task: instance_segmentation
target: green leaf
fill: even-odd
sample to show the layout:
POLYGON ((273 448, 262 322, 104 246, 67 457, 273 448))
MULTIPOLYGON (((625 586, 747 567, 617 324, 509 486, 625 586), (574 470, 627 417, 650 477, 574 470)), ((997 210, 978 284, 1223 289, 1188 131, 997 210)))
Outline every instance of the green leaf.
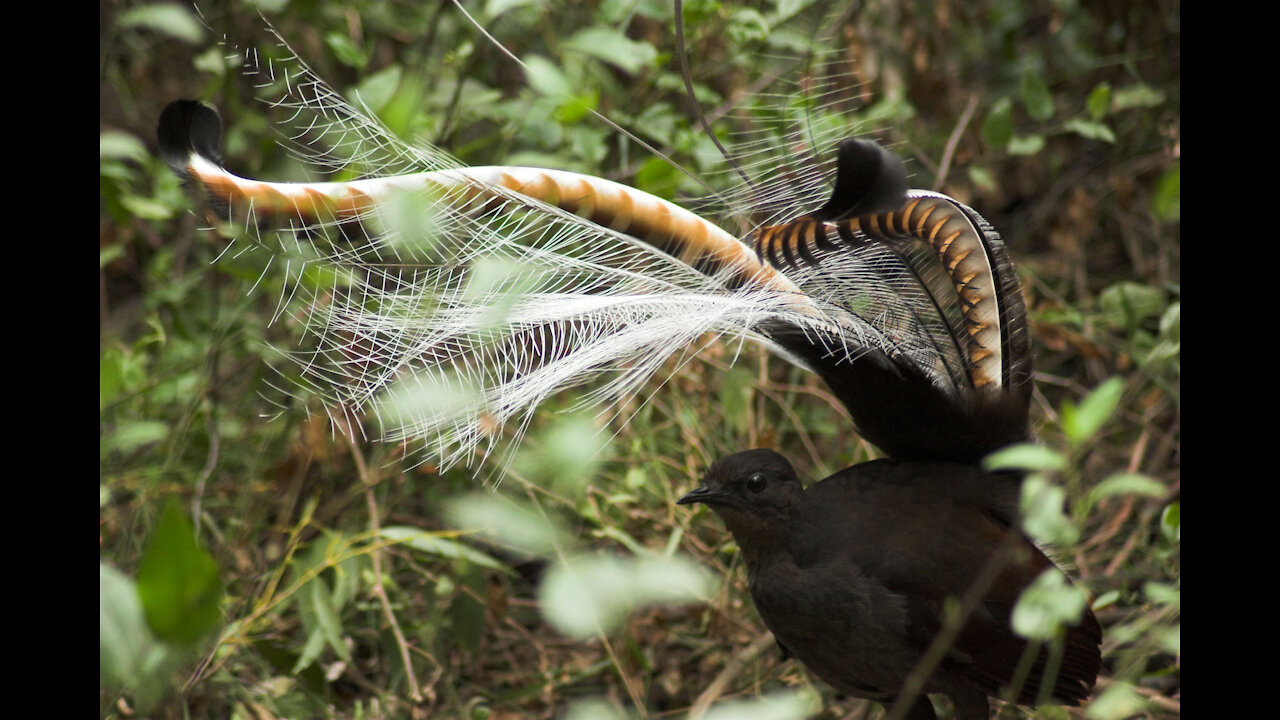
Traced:
POLYGON ((1085 712, 1086 717, 1092 720, 1120 720, 1140 714, 1146 706, 1146 702, 1133 686, 1121 681, 1115 681, 1110 684, 1090 702, 1085 712))
POLYGON ((541 606, 546 619, 561 632, 571 637, 586 638, 613 631, 631 611, 654 603, 678 603, 705 600, 714 584, 700 565, 681 557, 649 557, 621 558, 579 555, 571 556, 556 564, 549 570, 540 589, 541 606))
POLYGON ((603 698, 590 698, 592 699, 570 701, 564 720, 627 720, 628 716, 603 698))
POLYGON ((524 67, 527 81, 532 89, 539 95, 556 99, 564 98, 572 93, 572 86, 567 77, 563 74, 558 66, 540 55, 531 55, 524 59, 524 67))
POLYGON ((770 32, 770 24, 760 12, 751 8, 741 8, 736 10, 730 15, 726 35, 735 43, 750 43, 768 39, 770 32))
POLYGON ((350 660, 350 653, 343 639, 343 629, 341 619, 333 597, 326 582, 321 577, 316 577, 307 583, 308 590, 305 596, 306 607, 310 612, 327 645, 343 660, 350 660))
POLYGON ((187 6, 176 4, 160 3, 137 7, 122 14, 117 21, 117 26, 122 29, 146 29, 160 32, 180 41, 197 46, 203 39, 205 29, 187 6))
POLYGON ((158 638, 182 647, 192 647, 221 625, 220 603, 222 592, 217 566, 212 557, 198 545, 192 525, 175 499, 169 499, 146 544, 139 565, 137 582, 138 590, 149 626, 158 638))
POLYGON ((422 424, 437 422, 469 412, 476 402, 476 392, 465 380, 422 372, 395 378, 374 401, 372 412, 380 424, 385 437, 394 437, 412 432, 422 424))
POLYGON ((1058 636, 1063 626, 1078 624, 1087 606, 1087 598, 1083 590, 1075 586, 1056 568, 1048 568, 1022 592, 1013 610, 1011 622, 1016 633, 1029 639, 1048 641, 1058 636))
POLYGON ((325 35, 325 42, 338 61, 347 66, 358 69, 363 69, 369 61, 368 52, 347 34, 336 32, 331 32, 325 35))
POLYGON ((514 462, 515 468, 523 475, 549 482, 561 493, 576 494, 593 475, 602 455, 611 443, 608 434, 595 424, 592 416, 584 414, 572 414, 557 418, 553 425, 543 430, 540 435, 542 445, 522 447, 514 462))
POLYGON ((102 687, 114 690, 127 689, 131 694, 135 712, 144 716, 152 706, 173 689, 173 669, 188 656, 170 646, 159 643, 148 626, 135 584, 128 577, 100 561, 100 682, 102 687))
POLYGON ((986 192, 995 192, 998 186, 994 176, 987 168, 977 165, 969 165, 967 169, 967 173, 971 182, 980 189, 986 192))
POLYGON ((1021 156, 1032 156, 1038 154, 1044 147, 1046 143, 1044 137, 1038 134, 1032 134, 1032 135, 1012 137, 1007 144, 1006 150, 1010 155, 1021 156))
POLYGON ((404 72, 403 68, 398 64, 392 64, 387 67, 364 78, 353 90, 352 94, 357 102, 366 106, 377 113, 389 105, 400 85, 404 72))
POLYGON ((135 136, 129 133, 118 131, 106 131, 100 133, 100 159, 130 160, 140 162, 146 159, 149 155, 144 144, 135 136))
POLYGON ((1167 506, 1162 513, 1160 523, 1161 534, 1168 541, 1172 543, 1180 542, 1180 503, 1174 502, 1167 506))
POLYGON ((1156 603, 1174 606, 1180 606, 1180 590, 1175 586, 1170 584, 1153 582, 1149 581, 1143 585, 1143 594, 1152 601, 1156 603))
POLYGON ((1112 93, 1110 84, 1106 82, 1101 82, 1093 88, 1086 100, 1086 108, 1091 119, 1098 120, 1106 116, 1110 108, 1112 93))
POLYGON ((451 627, 460 647, 473 652, 480 648, 486 627, 487 607, 479 598, 486 598, 486 582, 484 574, 474 567, 459 577, 464 590, 454 594, 448 608, 451 627))
POLYGON ((1067 467, 1067 461, 1063 455, 1043 446, 1025 443, 1011 446, 990 454, 983 461, 983 467, 991 471, 1004 469, 1009 470, 1040 471, 1061 471, 1067 467))
MULTIPOLYGON (((447 559, 460 560, 482 567, 504 571, 508 570, 506 565, 489 555, 466 545, 440 535, 417 528, 404 526, 385 527, 380 533, 386 539, 404 544, 416 551, 447 559)), ((511 519, 511 514, 507 513, 498 518, 495 523, 511 519)), ((483 510, 492 510, 495 505, 486 505, 483 510)))
POLYGON ((615 66, 629 74, 636 74, 642 70, 653 65, 659 53, 649 42, 633 40, 616 29, 605 27, 591 27, 578 31, 562 45, 565 50, 585 54, 615 66))
POLYGON ((798 720, 818 714, 822 708, 821 698, 810 686, 803 689, 776 691, 757 698, 731 700, 718 703, 710 709, 703 720, 798 720))
POLYGON ((1110 418, 1118 407, 1124 388, 1124 382, 1118 377, 1106 381, 1084 398, 1078 406, 1068 402, 1062 409, 1062 425, 1068 439, 1077 445, 1093 437, 1110 418))
POLYGON ((1014 132, 1012 112, 1012 102, 1005 96, 995 101, 988 110, 982 124, 982 135, 988 145, 998 148, 1006 148, 1013 138, 1014 132))
POLYGON ((1149 477, 1135 473, 1117 473, 1106 478, 1091 490, 1089 494, 1090 505, 1106 497, 1122 494, 1133 494, 1151 497, 1163 497, 1169 492, 1163 484, 1149 477))
POLYGON ((1064 489, 1050 482, 1046 476, 1037 473, 1028 476, 1023 482, 1021 490, 1021 506, 1024 530, 1034 539, 1052 544, 1067 545, 1074 543, 1078 539, 1080 531, 1065 514, 1066 494, 1064 489))
POLYGON ((1165 293, 1157 288, 1133 281, 1125 280, 1110 285, 1101 292, 1098 301, 1103 319, 1110 327, 1131 332, 1139 325, 1160 316, 1165 310, 1165 293))
POLYGON ((1157 182, 1152 200, 1152 212, 1161 220, 1176 222, 1180 220, 1180 163, 1176 163, 1163 174, 1157 182))
POLYGON ((1113 94, 1112 107, 1113 111, 1117 112, 1129 109, 1155 107, 1165 102, 1165 94, 1158 89, 1145 84, 1136 84, 1116 90, 1113 94))
POLYGON ((535 556, 549 555, 567 542, 561 528, 548 518, 534 509, 512 498, 491 494, 473 494, 449 503, 446 513, 452 526, 463 530, 477 531, 489 539, 535 556))
POLYGON ((154 642, 154 637, 147 625, 135 585, 130 579, 110 566, 100 562, 100 674, 105 685, 119 687, 125 686, 135 677, 150 647, 154 642))
POLYGON ((489 20, 495 19, 500 15, 514 8, 526 6, 537 6, 542 0, 486 0, 483 12, 483 16, 489 20))
POLYGON ((1116 140, 1114 133, 1105 123, 1081 118, 1074 118, 1064 123, 1064 129, 1088 139, 1097 140, 1115 144, 1116 140))
POLYGON ((1023 72, 1020 89, 1020 97, 1029 115, 1035 120, 1042 121, 1050 119, 1054 114, 1054 108, 1053 99, 1047 85, 1036 71, 1028 69, 1023 72))
POLYGON ((126 420, 119 423, 116 428, 102 439, 100 444, 103 451, 118 451, 124 453, 129 453, 151 444, 161 442, 167 437, 169 430, 168 425, 162 421, 136 420, 126 420))

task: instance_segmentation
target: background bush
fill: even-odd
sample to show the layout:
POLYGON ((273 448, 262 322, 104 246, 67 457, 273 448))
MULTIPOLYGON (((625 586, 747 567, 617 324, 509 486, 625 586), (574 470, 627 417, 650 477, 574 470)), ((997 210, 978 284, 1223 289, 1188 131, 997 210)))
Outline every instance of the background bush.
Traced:
MULTIPOLYGON (((494 466, 446 472, 404 461, 402 447, 346 441, 304 399, 272 404, 269 344, 287 344, 293 329, 272 320, 283 279, 247 262, 225 258, 199 227, 200 200, 185 193, 155 154, 154 125, 165 103, 184 96, 212 101, 224 116, 226 164, 245 176, 282 179, 300 176, 211 32, 187 6, 106 1, 101 11, 100 402, 101 711, 104 717, 681 717, 691 705, 768 695, 777 704, 752 706, 765 717, 794 716, 820 693, 823 717, 855 717, 862 704, 817 685, 797 697, 779 691, 810 687, 798 663, 783 663, 750 606, 740 562, 719 522, 673 505, 715 457, 747 447, 777 446, 810 481, 871 456, 823 385, 762 352, 716 346, 654 381, 649 402, 602 436, 560 396, 539 413, 523 452, 494 492, 480 482, 500 476, 494 466), (667 593, 698 592, 706 602, 666 604, 667 593), (604 631, 573 629, 589 610, 604 631), (621 586, 625 603, 595 590, 621 586), (554 572, 579 567, 578 585, 554 572), (488 523, 491 534, 456 533, 488 523)), ((1105 674, 1089 716, 1165 718, 1179 715, 1180 467, 1180 28, 1177 2, 982 2, 859 3, 835 37, 868 97, 851 116, 906 155, 915 186, 938 188, 979 209, 1005 236, 1025 284, 1036 356, 1035 416, 1039 437, 1056 459, 1044 480, 1065 497, 1071 541, 1059 549, 1091 593, 1106 630, 1105 674)), ((652 0, 561 3, 492 0, 465 5, 493 36, 520 57, 541 57, 527 76, 447 3, 201 3, 207 24, 243 44, 266 42, 258 7, 320 77, 343 92, 359 87, 395 133, 436 143, 470 164, 538 164, 591 172, 677 198, 691 189, 682 177, 581 110, 593 106, 700 174, 712 169, 706 141, 689 113, 674 50, 671 2, 652 0)), ((818 13, 808 2, 704 2, 685 2, 687 38, 699 99, 710 112, 775 68, 768 57, 813 41, 797 29, 818 13)))

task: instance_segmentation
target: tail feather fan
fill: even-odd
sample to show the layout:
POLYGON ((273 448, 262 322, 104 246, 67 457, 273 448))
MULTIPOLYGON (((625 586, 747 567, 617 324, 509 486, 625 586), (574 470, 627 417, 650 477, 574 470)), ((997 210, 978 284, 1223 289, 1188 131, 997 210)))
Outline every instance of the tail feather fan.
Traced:
MULTIPOLYGON (((312 346, 288 351, 303 373, 300 382, 322 394, 330 413, 351 418, 374 412, 383 422, 383 439, 419 442, 440 465, 473 461, 472 450, 496 440, 495 428, 512 427, 517 438, 533 408, 560 389, 607 377, 589 399, 610 408, 706 332, 760 342, 822 377, 846 406, 866 438, 897 456, 963 460, 1025 437, 1028 377, 1025 315, 1010 262, 998 235, 971 209, 941 194, 907 190, 902 160, 871 142, 848 139, 837 148, 835 190, 817 210, 753 232, 756 251, 722 228, 669 201, 590 175, 532 168, 459 166, 443 152, 382 150, 418 165, 417 172, 340 182, 272 183, 237 177, 221 166, 221 122, 211 106, 179 100, 165 109, 158 127, 161 154, 176 173, 206 189, 216 209, 252 234, 272 224, 280 237, 274 245, 253 234, 250 244, 299 267, 322 265, 326 282, 290 288, 312 346)), ((295 73, 279 106, 325 111, 318 132, 381 148, 391 135, 306 72, 295 73)))

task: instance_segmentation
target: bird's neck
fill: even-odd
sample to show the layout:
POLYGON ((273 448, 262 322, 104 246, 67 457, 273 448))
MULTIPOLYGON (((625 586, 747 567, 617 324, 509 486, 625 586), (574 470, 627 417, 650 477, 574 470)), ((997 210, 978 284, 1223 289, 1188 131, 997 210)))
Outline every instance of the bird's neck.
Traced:
POLYGON ((735 513, 725 513, 724 521, 742 552, 749 569, 756 569, 777 559, 781 556, 788 555, 792 539, 792 532, 784 517, 766 518, 735 513))

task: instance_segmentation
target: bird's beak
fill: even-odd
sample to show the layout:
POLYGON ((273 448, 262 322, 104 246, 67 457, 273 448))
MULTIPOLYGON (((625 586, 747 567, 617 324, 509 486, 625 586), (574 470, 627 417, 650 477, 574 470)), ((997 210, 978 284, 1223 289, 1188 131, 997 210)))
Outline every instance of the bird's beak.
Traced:
POLYGON ((685 495, 676 502, 679 504, 708 503, 727 494, 722 490, 703 485, 696 488, 685 495))

